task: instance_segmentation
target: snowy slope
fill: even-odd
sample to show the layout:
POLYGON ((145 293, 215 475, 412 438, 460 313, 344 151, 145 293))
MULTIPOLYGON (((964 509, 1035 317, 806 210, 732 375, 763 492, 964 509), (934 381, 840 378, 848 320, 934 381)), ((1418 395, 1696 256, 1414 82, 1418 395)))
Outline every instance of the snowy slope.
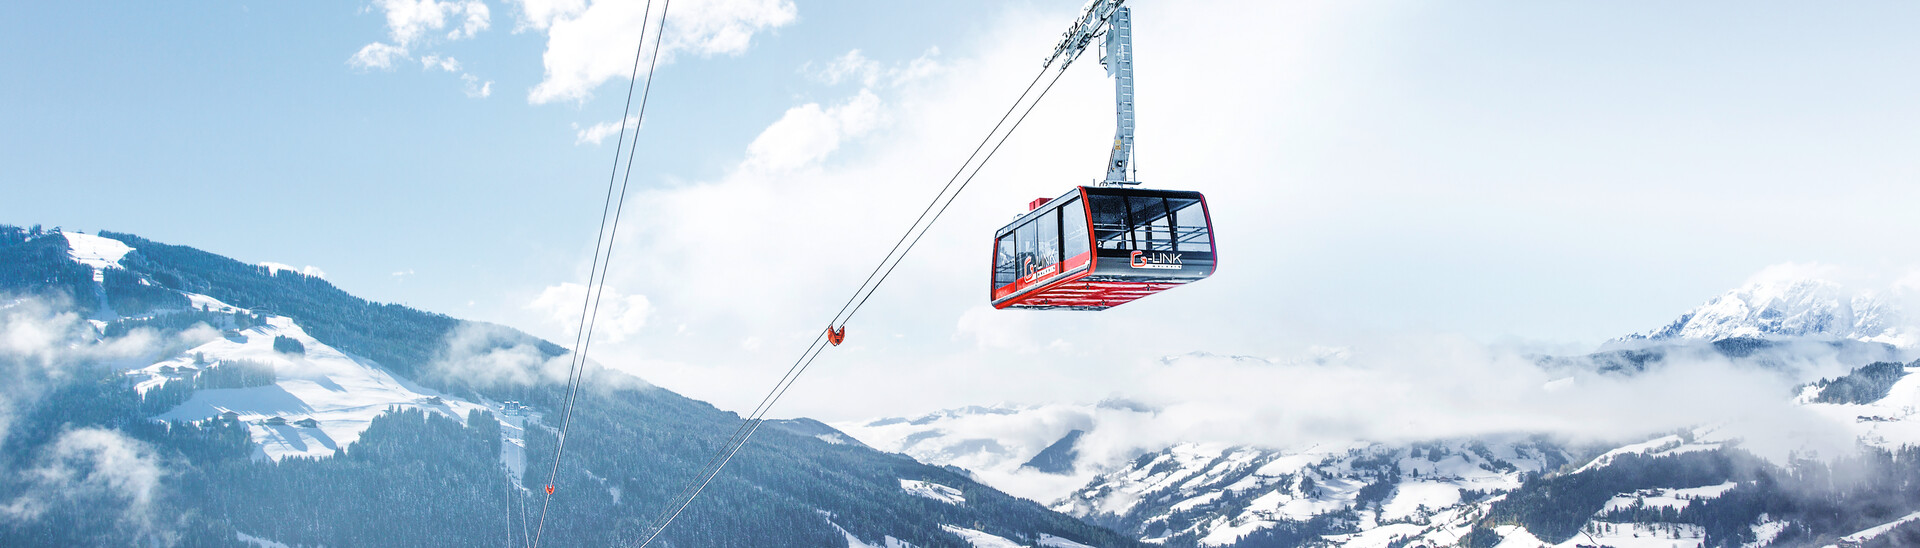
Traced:
POLYGON ((414 384, 365 359, 344 354, 309 336, 289 318, 272 316, 265 325, 243 330, 229 330, 224 336, 188 350, 186 354, 125 373, 143 393, 171 380, 191 376, 181 373, 227 362, 248 362, 271 365, 278 380, 272 385, 248 388, 210 389, 195 390, 191 399, 154 418, 161 420, 195 421, 216 418, 227 411, 237 413, 259 445, 257 456, 277 460, 290 456, 325 457, 355 441, 374 418, 393 408, 412 407, 464 419, 474 409, 492 410, 485 406, 453 398, 414 384), (274 337, 290 337, 306 347, 303 356, 280 353, 273 348, 274 337), (310 418, 317 422, 317 427, 305 428, 292 424, 310 418), (266 425, 267 420, 278 417, 288 424, 266 425))
MULTIPOLYGON (((121 268, 120 261, 134 249, 118 240, 75 232, 65 232, 61 234, 67 241, 70 249, 70 255, 74 261, 99 271, 111 268, 121 268)), ((96 282, 100 281, 97 274, 96 282)))
MULTIPOLYGON (((245 363, 271 366, 277 381, 268 386, 195 390, 191 398, 153 418, 170 421, 213 420, 230 411, 246 424, 257 447, 255 457, 277 460, 290 456, 326 457, 356 441, 375 417, 395 408, 416 408, 464 419, 471 410, 484 409, 503 419, 503 460, 518 478, 524 467, 524 416, 509 416, 499 404, 469 402, 423 388, 362 357, 348 355, 308 335, 292 318, 267 315, 265 325, 236 330, 230 322, 220 336, 159 362, 128 369, 123 373, 143 395, 172 380, 186 381, 222 363, 245 363), (285 337, 301 343, 305 352, 295 355, 274 350, 275 337, 285 337), (314 427, 298 426, 303 419, 313 419, 314 427)), ((122 269, 121 261, 135 249, 120 240, 75 232, 64 232, 73 262, 92 268, 97 292, 107 269, 122 269)), ((222 313, 253 313, 205 295, 182 291, 193 309, 222 313)), ((101 320, 117 319, 101 292, 101 320)), ((162 310, 156 316, 178 311, 162 310)))
POLYGON ((900 479, 901 489, 907 493, 949 504, 958 505, 965 504, 966 500, 963 494, 960 490, 949 486, 927 481, 900 479))
POLYGON ((119 318, 109 304, 104 291, 105 270, 122 268, 120 261, 129 253, 133 251, 131 247, 117 240, 75 232, 64 232, 60 234, 68 241, 69 256, 76 262, 93 270, 92 278, 97 308, 95 321, 111 321, 119 318))
MULTIPOLYGON (((499 399, 557 400, 563 391, 536 375, 508 387, 456 379, 460 355, 447 351, 472 326, 456 319, 356 298, 314 276, 289 276, 284 265, 257 265, 123 234, 105 238, 74 234, 67 237, 70 254, 39 255, 67 274, 58 288, 86 296, 88 272, 60 262, 69 260, 92 271, 96 293, 129 317, 96 318, 75 340, 137 342, 108 359, 89 362, 116 373, 113 425, 168 421, 185 431, 205 431, 180 424, 220 422, 220 434, 247 433, 240 447, 262 463, 298 464, 311 457, 323 463, 249 468, 246 477, 218 476, 219 485, 194 485, 189 510, 165 514, 164 520, 186 524, 182 515, 220 515, 221 522, 192 530, 191 545, 237 541, 253 545, 356 545, 373 538, 404 545, 446 544, 445 538, 498 540, 470 524, 506 525, 531 513, 529 502, 502 484, 500 471, 475 462, 471 442, 494 442, 491 427, 461 436, 442 421, 383 421, 398 409, 462 419, 490 414, 502 422, 499 458, 515 481, 538 498, 540 480, 528 478, 526 429, 553 431, 535 411, 499 399), (364 467, 326 461, 359 441, 400 451, 369 451, 355 462, 422 462, 429 468, 364 467), (320 499, 357 501, 363 508, 349 512, 309 508, 320 499), (397 485, 399 496, 364 497, 364 485, 397 485), (299 478, 267 487, 260 476, 299 478), (416 520, 406 516, 453 516, 459 520, 416 520), (141 396, 127 406, 123 386, 141 396), (413 382, 415 375, 447 393, 413 382), (463 512, 492 509, 477 519, 463 512)), ((1128 539, 1034 505, 1008 499, 950 469, 919 465, 902 456, 881 453, 815 420, 774 422, 755 444, 778 450, 744 457, 736 470, 778 470, 781 474, 726 478, 707 493, 718 500, 774 499, 750 512, 712 512, 669 534, 684 545, 784 545, 800 538, 818 541, 825 525, 761 520, 814 510, 833 520, 837 511, 860 511, 854 530, 880 538, 863 541, 840 529, 848 546, 910 546, 899 535, 941 546, 974 543, 1082 548, 1086 546, 1048 533, 1096 541, 1099 546, 1134 546, 1128 539), (899 491, 849 493, 836 485, 847 479, 899 481, 899 491), (824 484, 785 476, 834 479, 824 484), (691 542, 686 538, 755 541, 691 542)), ((561 488, 597 482, 606 489, 572 489, 567 502, 594 522, 555 538, 572 545, 607 545, 646 511, 633 499, 663 496, 635 484, 663 481, 658 473, 705 456, 695 444, 624 443, 582 444, 556 474, 561 488)), ((574 420, 603 431, 635 425, 640 437, 696 439, 739 421, 737 416, 635 380, 582 394, 595 405, 574 420)), ((565 349, 502 327, 476 344, 484 352, 514 352, 530 371, 565 349)), ((199 482, 211 475, 184 471, 225 464, 188 454, 166 454, 160 474, 169 482, 199 482)), ((167 439, 192 449, 201 440, 167 439)), ((82 300, 78 310, 107 310, 82 300)))
POLYGON ((1828 419, 1840 429, 1850 432, 1863 443, 1891 450, 1906 445, 1920 445, 1920 367, 1903 367, 1906 375, 1892 385, 1887 396, 1871 403, 1851 404, 1816 403, 1808 401, 1807 394, 1799 398, 1807 408, 1828 419))

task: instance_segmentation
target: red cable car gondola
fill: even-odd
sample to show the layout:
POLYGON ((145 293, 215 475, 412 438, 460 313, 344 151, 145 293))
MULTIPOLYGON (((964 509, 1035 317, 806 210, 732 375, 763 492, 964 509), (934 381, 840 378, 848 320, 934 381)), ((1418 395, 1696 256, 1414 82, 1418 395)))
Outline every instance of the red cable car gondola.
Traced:
POLYGON ((1112 187, 1078 187, 1057 199, 1036 199, 1026 214, 997 231, 991 295, 995 308, 1102 310, 1211 275, 1216 263, 1211 226, 1204 197, 1199 192, 1112 187))
POLYGON ((1119 5, 1125 0, 1097 0, 1090 3, 1056 48, 1055 58, 1078 56, 1106 26, 1102 63, 1115 79, 1117 129, 1105 180, 1098 186, 1081 186, 1053 200, 1037 199, 1029 204, 1029 212, 997 231, 990 297, 995 308, 1102 310, 1212 275, 1216 264, 1214 241, 1205 199, 1199 192, 1127 188, 1138 183, 1126 175, 1133 151, 1133 85, 1130 10, 1119 5))

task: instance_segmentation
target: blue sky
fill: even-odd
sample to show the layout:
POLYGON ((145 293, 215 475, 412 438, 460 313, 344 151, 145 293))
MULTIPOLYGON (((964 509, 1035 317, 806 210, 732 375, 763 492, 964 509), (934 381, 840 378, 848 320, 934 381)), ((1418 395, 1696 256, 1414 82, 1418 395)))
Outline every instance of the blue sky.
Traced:
MULTIPOLYGON (((1217 277, 1099 315, 984 310, 989 233, 1029 200, 1096 177, 1111 128, 1111 87, 1090 56, 1075 67, 855 325, 853 338, 792 396, 793 412, 837 419, 991 401, 1085 400, 1139 389, 1110 368, 1196 350, 1286 358, 1416 336, 1580 350, 1623 333, 1650 329, 1778 262, 1819 262, 1894 277, 1920 263, 1912 212, 1920 202, 1920 36, 1910 31, 1920 6, 1889 1, 1832 6, 1738 2, 1566 4, 1371 2, 1137 2, 1141 179, 1209 193, 1224 257, 1217 277), (865 399, 805 386, 866 385, 865 399)), ((614 142, 580 142, 579 129, 618 119, 625 78, 566 80, 595 62, 632 60, 625 19, 639 3, 474 0, 442 2, 242 3, 196 6, 42 3, 14 6, 0 26, 0 222, 123 231, 249 260, 314 266, 353 294, 566 338, 567 284, 583 281, 614 142), (384 68, 353 60, 372 43, 406 48, 384 68), (535 95, 544 82, 565 93, 535 95)), ((1078 2, 810 2, 802 0, 681 0, 655 87, 612 283, 622 300, 599 360, 725 407, 747 407, 832 311, 1038 67, 1078 2)))

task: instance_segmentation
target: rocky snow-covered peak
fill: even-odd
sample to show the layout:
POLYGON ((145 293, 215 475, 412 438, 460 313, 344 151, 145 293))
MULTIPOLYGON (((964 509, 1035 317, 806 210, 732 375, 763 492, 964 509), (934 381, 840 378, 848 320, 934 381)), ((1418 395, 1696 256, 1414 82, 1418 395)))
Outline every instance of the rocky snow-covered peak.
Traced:
POLYGON ((1885 292, 1847 286, 1822 276, 1817 268, 1789 264, 1767 268, 1743 285, 1683 314, 1669 325, 1652 331, 1628 336, 1625 340, 1718 340, 1740 337, 1768 338, 1811 337, 1847 339, 1912 346, 1918 341, 1895 300, 1885 292))

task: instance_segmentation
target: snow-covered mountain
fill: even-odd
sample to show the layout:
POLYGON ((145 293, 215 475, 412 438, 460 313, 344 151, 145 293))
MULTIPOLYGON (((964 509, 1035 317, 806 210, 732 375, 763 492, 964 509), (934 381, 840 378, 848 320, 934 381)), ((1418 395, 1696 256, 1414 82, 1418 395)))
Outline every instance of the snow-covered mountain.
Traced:
MULTIPOLYGON (((155 416, 155 420, 189 422, 229 418, 240 421, 256 445, 256 457, 277 460, 290 456, 327 457, 355 442, 376 417, 398 408, 417 409, 463 420, 472 410, 492 413, 505 420, 503 464, 515 470, 516 479, 524 468, 523 414, 509 414, 501 404, 471 402, 420 386, 367 359, 346 354, 312 337, 289 317, 264 314, 225 303, 206 295, 182 291, 190 306, 180 311, 158 311, 159 317, 186 312, 210 313, 220 333, 209 331, 192 339, 205 341, 158 362, 127 369, 123 373, 139 394, 146 395, 172 382, 190 385, 224 367, 258 367, 273 380, 252 386, 193 390, 190 398, 155 416), (260 318, 256 325, 238 326, 234 318, 260 318)), ((73 261, 93 270, 96 283, 103 281, 109 271, 124 271, 121 261, 134 249, 119 240, 77 232, 64 232, 73 261)), ((120 317, 102 291, 93 321, 103 327, 120 317)))
MULTIPOLYGON (((278 264, 251 264, 127 234, 45 232, 0 225, 0 372, 0 513, 0 545, 131 545, 255 546, 528 544, 541 518, 549 545, 615 545, 647 536, 662 510, 742 421, 740 416, 592 365, 580 374, 585 389, 569 398, 562 376, 547 370, 565 350, 520 332, 352 297, 319 277, 278 264), (573 400, 565 459, 555 457, 560 429, 546 419, 573 400), (528 461, 556 463, 551 481, 545 469, 528 473, 528 461)), ((666 545, 963 547, 974 546, 1139 546, 1128 537, 1009 496, 961 473, 875 450, 821 422, 798 419, 768 422, 660 538, 666 545)))
POLYGON ((1920 342, 1892 290, 1874 290, 1852 287, 1818 276, 1814 269, 1795 265, 1780 265, 1761 272, 1744 285, 1717 297, 1683 314, 1667 326, 1628 336, 1626 340, 1718 340, 1743 337, 1764 338, 1817 337, 1875 342, 1911 347, 1920 342))
MULTIPOLYGON (((1819 488, 1782 489, 1764 477, 1801 477, 1820 461, 1767 460, 1745 452, 1745 440, 1731 429, 1711 424, 1681 432, 1652 432, 1611 445, 1570 445, 1562 438, 1524 433, 1389 443, 1360 440, 1281 447, 1184 442, 1117 451, 1131 427, 1159 411, 1149 406, 1106 404, 968 407, 923 415, 835 425, 876 448, 908 454, 924 462, 965 468, 983 481, 1074 516, 1165 546, 1290 546, 1320 544, 1347 546, 1793 546, 1809 544, 1871 545, 1919 537, 1920 496, 1889 503, 1874 498, 1874 485, 1920 480, 1914 461, 1882 471, 1873 482, 1836 487, 1819 502, 1792 502, 1819 488), (1868 512, 1840 522, 1818 523, 1806 515, 1752 510, 1757 499, 1777 507, 1882 503, 1895 515, 1868 512), (1051 474, 1030 465, 1034 460, 1047 460, 1051 474), (1734 470, 1772 470, 1758 476, 1734 470)), ((1642 374, 1676 363, 1723 361, 1807 383, 1791 401, 1817 418, 1796 427, 1822 429, 1876 451, 1898 454, 1920 444, 1920 374, 1920 361, 1912 362, 1913 340, 1895 298, 1796 273, 1805 269, 1774 269, 1686 314, 1670 326, 1612 341, 1593 355, 1540 359, 1538 367, 1593 375, 1642 374)), ((1567 378, 1541 388, 1550 391, 1575 379, 1567 378)))
POLYGON ((1491 493, 1520 487, 1522 474, 1553 470, 1569 461, 1564 449, 1539 440, 1512 438, 1487 440, 1454 440, 1402 446, 1355 442, 1281 450, 1186 443, 1141 456, 1052 505, 1057 510, 1137 534, 1149 542, 1218 546, 1234 544, 1257 532, 1297 523, 1323 529, 1322 534, 1349 528, 1368 530, 1399 525, 1390 531, 1416 530, 1432 521, 1436 514, 1491 493))

